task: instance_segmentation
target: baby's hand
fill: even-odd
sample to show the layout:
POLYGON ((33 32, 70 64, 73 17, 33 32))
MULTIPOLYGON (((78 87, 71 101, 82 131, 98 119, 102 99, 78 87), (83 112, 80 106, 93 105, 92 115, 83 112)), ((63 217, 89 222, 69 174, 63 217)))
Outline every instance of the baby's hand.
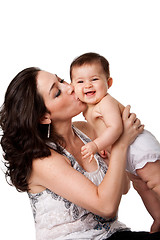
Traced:
POLYGON ((110 154, 105 150, 101 150, 99 153, 101 157, 105 159, 108 158, 108 154, 110 154))
POLYGON ((81 148, 82 159, 89 158, 89 162, 91 162, 95 153, 98 151, 97 145, 93 142, 90 142, 88 143, 81 148))
POLYGON ((108 151, 104 150, 103 150, 99 152, 99 155, 103 158, 104 162, 108 165, 106 166, 109 166, 109 162, 110 154, 108 151))

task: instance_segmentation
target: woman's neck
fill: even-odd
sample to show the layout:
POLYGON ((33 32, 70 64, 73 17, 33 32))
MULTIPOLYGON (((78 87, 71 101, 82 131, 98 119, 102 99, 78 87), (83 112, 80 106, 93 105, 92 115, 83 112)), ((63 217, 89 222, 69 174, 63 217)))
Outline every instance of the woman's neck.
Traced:
POLYGON ((70 143, 71 145, 74 141, 76 136, 72 128, 72 122, 70 121, 66 121, 64 122, 59 122, 55 124, 54 122, 54 126, 55 130, 60 136, 62 136, 65 141, 67 147, 70 143))

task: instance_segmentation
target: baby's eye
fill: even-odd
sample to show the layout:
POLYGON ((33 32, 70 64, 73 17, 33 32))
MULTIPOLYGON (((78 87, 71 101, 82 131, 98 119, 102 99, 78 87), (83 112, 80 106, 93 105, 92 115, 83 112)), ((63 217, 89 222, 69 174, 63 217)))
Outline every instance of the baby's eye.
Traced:
POLYGON ((84 81, 81 80, 77 81, 77 83, 84 83, 82 82, 84 81))
POLYGON ((98 78, 93 78, 92 81, 94 81, 98 80, 98 78))
POLYGON ((55 94, 54 98, 58 97, 61 93, 61 92, 60 88, 56 94, 55 94))

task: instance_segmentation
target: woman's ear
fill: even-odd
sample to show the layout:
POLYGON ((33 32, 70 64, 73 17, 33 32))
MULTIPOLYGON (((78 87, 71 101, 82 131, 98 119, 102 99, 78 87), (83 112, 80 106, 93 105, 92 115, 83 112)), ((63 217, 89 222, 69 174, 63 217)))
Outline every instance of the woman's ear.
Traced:
POLYGON ((112 85, 113 81, 113 79, 109 77, 107 81, 108 87, 109 89, 112 85))
POLYGON ((47 113, 45 115, 40 118, 40 123, 43 124, 50 124, 51 122, 50 115, 51 114, 47 113))

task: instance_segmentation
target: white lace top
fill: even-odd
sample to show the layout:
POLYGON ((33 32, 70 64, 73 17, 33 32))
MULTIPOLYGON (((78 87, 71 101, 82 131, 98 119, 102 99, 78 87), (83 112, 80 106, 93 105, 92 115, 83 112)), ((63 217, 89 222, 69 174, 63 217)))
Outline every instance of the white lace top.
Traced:
MULTIPOLYGON (((129 230, 125 225, 118 221, 117 217, 110 219, 105 219, 90 212, 76 205, 53 192, 47 189, 42 192, 35 194, 28 193, 30 200, 33 213, 35 221, 36 231, 36 240, 51 240, 55 239, 64 240, 72 240, 77 239, 81 240, 94 239, 94 240, 105 239, 112 235, 114 232, 124 230, 129 230)), ((94 184, 99 185, 103 179, 105 174, 107 170, 107 166, 98 154, 95 154, 95 158, 97 162, 98 166, 97 170, 93 172, 87 172, 80 166, 76 160, 70 153, 63 149, 63 153, 71 162, 72 167, 83 174, 93 182, 94 184)), ((84 143, 91 141, 88 137, 79 130, 73 126, 75 132, 84 143)), ((48 145, 55 150, 55 144, 50 142, 48 145)))

